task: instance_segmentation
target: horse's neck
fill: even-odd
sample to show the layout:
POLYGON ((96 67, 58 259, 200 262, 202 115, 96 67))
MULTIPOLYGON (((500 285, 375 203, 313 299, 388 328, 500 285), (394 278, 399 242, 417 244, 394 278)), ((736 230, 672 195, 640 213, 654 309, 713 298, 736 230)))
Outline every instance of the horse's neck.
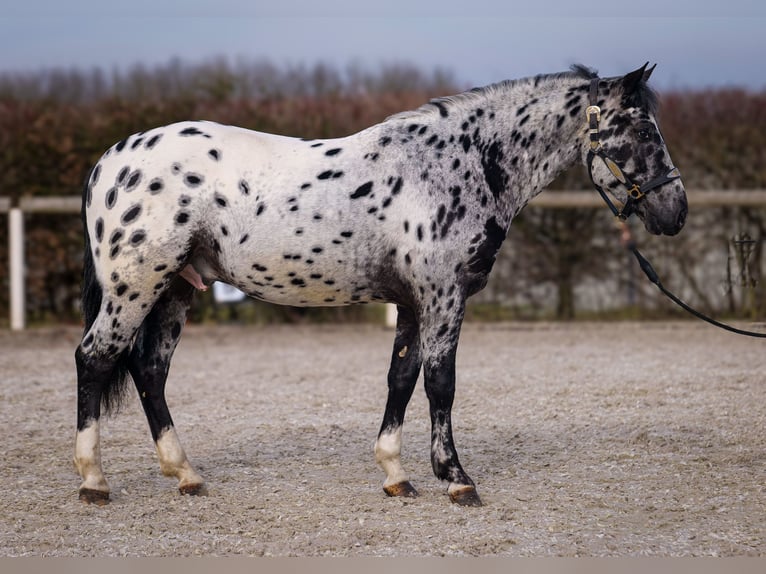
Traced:
POLYGON ((585 110, 587 103, 587 92, 581 89, 588 81, 581 78, 557 78, 535 87, 531 80, 520 85, 502 85, 487 92, 487 106, 495 109, 496 135, 491 134, 491 140, 503 146, 502 168, 508 175, 508 183, 501 197, 497 197, 497 203, 506 223, 561 173, 572 167, 581 158, 584 134, 586 129, 585 110), (574 94, 579 95, 579 103, 572 104, 574 94))
POLYGON ((505 82, 449 98, 437 100, 415 112, 398 115, 404 126, 410 125, 419 117, 431 117, 431 128, 439 131, 444 138, 459 137, 466 155, 474 155, 474 165, 482 166, 487 191, 494 199, 493 211, 506 226, 512 217, 559 174, 575 164, 581 156, 585 126, 585 107, 587 103, 586 79, 575 77, 557 77, 505 82), (575 95, 579 95, 580 103, 572 104, 575 95))

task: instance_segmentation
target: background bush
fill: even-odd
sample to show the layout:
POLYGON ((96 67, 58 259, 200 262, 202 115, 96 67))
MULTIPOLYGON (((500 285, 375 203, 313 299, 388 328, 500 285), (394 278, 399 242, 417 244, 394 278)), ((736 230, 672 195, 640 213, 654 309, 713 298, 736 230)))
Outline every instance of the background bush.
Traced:
MULTIPOLYGON (((0 197, 79 195, 85 175, 105 149, 131 133, 186 119, 206 119, 284 135, 315 138, 342 137, 378 122, 399 111, 416 108, 430 98, 467 90, 442 69, 429 74, 407 65, 386 66, 374 72, 352 67, 342 70, 326 66, 277 67, 266 61, 230 63, 221 59, 194 66, 177 61, 155 68, 136 67, 126 72, 60 70, 0 76, 0 197)), ((486 290, 471 301, 468 318, 524 318, 608 315, 639 317, 666 316, 675 312, 638 273, 636 266, 620 248, 607 209, 548 210, 528 208, 515 220, 486 290)), ((656 264, 665 284, 678 289, 689 301, 713 313, 756 318, 764 316, 766 301, 761 284, 765 214, 762 209, 728 207, 693 211, 683 233, 673 238, 651 238, 636 229, 643 250, 656 264), (743 259, 738 239, 746 233, 752 240, 749 257, 743 259)), ((726 89, 662 93, 661 124, 675 162, 680 167, 688 190, 766 188, 766 94, 726 89)), ((81 225, 77 216, 27 214, 27 311, 30 321, 79 321, 78 304, 82 254, 81 225)), ((209 293, 198 297, 192 312, 195 320, 222 318, 245 321, 367 320, 379 311, 360 308, 305 310, 251 302, 234 306, 216 306, 209 293)), ((8 321, 7 227, 0 224, 0 322, 8 321)), ((572 169, 550 187, 561 189, 591 189, 583 169, 572 169)))

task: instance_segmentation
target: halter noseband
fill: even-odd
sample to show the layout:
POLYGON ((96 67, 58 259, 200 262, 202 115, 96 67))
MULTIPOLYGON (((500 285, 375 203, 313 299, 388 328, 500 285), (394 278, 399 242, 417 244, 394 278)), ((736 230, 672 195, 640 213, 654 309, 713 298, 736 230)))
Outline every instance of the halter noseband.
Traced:
POLYGON ((609 208, 619 220, 625 234, 625 247, 634 254, 642 270, 650 281, 656 285, 660 291, 678 305, 693 315, 715 326, 737 334, 766 339, 766 334, 737 328, 714 319, 696 310, 679 298, 662 284, 657 273, 647 259, 640 253, 631 237, 626 221, 633 211, 635 203, 641 199, 646 193, 680 177, 679 171, 674 167, 667 174, 656 178, 641 186, 633 183, 617 164, 604 152, 599 139, 600 108, 598 104, 598 78, 592 78, 590 86, 589 99, 590 106, 585 110, 589 126, 590 148, 587 158, 587 164, 590 177, 595 187, 609 208), (592 169, 595 157, 599 157, 619 182, 627 189, 628 197, 621 211, 614 205, 602 188, 593 179, 592 169))
POLYGON ((590 149, 587 156, 587 162, 588 172, 593 184, 607 205, 616 217, 624 221, 633 213, 635 205, 646 193, 680 177, 680 171, 674 167, 667 174, 657 177, 642 185, 635 184, 623 171, 616 162, 605 153, 601 145, 599 125, 601 113, 601 109, 598 105, 598 87, 600 79, 596 77, 591 80, 589 92, 589 105, 586 109, 586 116, 589 126, 590 149), (627 199, 621 210, 616 207, 602 188, 595 181, 593 177, 593 161, 598 156, 614 176, 627 190, 627 199))

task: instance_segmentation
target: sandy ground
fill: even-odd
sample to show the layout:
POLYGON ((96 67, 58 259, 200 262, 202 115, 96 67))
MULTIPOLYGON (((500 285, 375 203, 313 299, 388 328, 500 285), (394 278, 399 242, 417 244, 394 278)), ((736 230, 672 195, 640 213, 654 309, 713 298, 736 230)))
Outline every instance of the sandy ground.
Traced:
POLYGON ((102 508, 77 501, 78 478, 72 464, 76 389, 73 354, 80 330, 67 328, 0 333, 0 553, 4 556, 187 556, 199 555, 350 556, 484 555, 525 556, 737 556, 766 554, 766 343, 721 332, 700 322, 637 324, 520 324, 466 325, 458 356, 458 389, 454 414, 456 439, 463 464, 476 482, 486 506, 468 509, 452 505, 430 468, 427 404, 419 381, 405 424, 403 462, 421 496, 413 500, 391 499, 382 492, 383 473, 374 463, 372 447, 383 413, 392 331, 377 326, 187 327, 170 373, 168 397, 180 437, 192 461, 208 482, 209 497, 179 496, 174 480, 161 476, 147 426, 134 393, 122 412, 106 421, 103 436, 104 468, 112 489, 112 503, 102 508))

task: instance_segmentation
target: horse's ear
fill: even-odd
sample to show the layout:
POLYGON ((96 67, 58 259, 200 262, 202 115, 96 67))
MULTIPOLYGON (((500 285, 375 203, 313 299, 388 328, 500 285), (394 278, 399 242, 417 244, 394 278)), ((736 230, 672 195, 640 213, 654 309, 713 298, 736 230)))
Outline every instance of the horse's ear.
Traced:
MULTIPOLYGON (((624 76, 622 80, 623 90, 625 94, 630 94, 634 93, 642 82, 645 81, 645 74, 648 63, 647 61, 642 67, 624 76)), ((649 71, 650 75, 653 68, 649 71)))
POLYGON ((654 65, 649 68, 645 70, 644 74, 643 79, 644 82, 648 82, 653 72, 657 65, 656 62, 654 65))

